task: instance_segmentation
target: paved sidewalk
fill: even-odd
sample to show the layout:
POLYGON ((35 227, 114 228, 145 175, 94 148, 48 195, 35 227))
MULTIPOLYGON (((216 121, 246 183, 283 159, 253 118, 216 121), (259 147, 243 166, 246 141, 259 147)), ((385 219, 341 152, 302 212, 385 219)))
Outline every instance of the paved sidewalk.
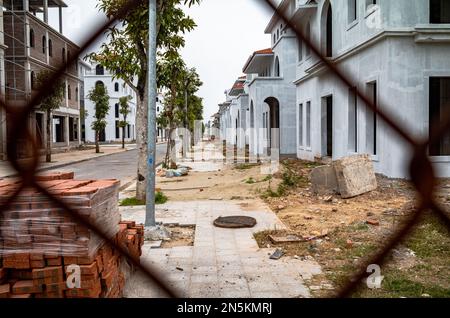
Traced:
MULTIPOLYGON (((166 224, 196 225, 194 246, 153 249, 146 243, 143 248, 142 263, 152 265, 160 270, 161 276, 167 279, 170 285, 178 289, 181 296, 195 298, 219 297, 246 298, 310 297, 310 292, 303 282, 322 272, 320 266, 314 261, 283 257, 279 260, 270 260, 269 257, 274 248, 259 248, 253 237, 253 233, 269 229, 283 229, 284 226, 274 213, 259 201, 249 201, 242 203, 235 201, 192 201, 190 202, 173 202, 157 207, 157 220, 166 224), (214 227, 212 223, 215 218, 229 215, 245 215, 255 217, 258 225, 251 229, 226 229, 214 227)), ((163 293, 150 282, 147 277, 138 272, 129 279, 125 289, 125 297, 164 297, 163 293)), ((122 219, 144 222, 145 213, 142 207, 122 208, 122 219)))
MULTIPOLYGON (((125 150, 121 148, 121 145, 113 144, 115 145, 101 145, 100 149, 102 153, 98 154, 95 153, 95 149, 73 151, 53 154, 51 163, 42 162, 38 170, 45 170, 56 169, 68 165, 92 159, 126 151, 133 149, 137 146, 135 145, 127 145, 125 150)), ((17 172, 13 169, 8 161, 0 161, 0 178, 14 176, 17 172)), ((45 156, 40 158, 45 162, 45 156)))

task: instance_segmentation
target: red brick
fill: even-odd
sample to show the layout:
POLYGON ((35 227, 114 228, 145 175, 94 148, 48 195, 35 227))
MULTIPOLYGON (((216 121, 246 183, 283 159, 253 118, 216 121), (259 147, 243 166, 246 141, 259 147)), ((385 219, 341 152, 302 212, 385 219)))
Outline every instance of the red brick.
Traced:
POLYGON ((12 288, 12 293, 15 294, 27 294, 32 293, 30 294, 43 292, 43 286, 41 285, 38 286, 34 285, 32 280, 23 280, 15 283, 12 288))
POLYGON ((46 284, 45 286, 45 290, 49 292, 57 292, 61 291, 61 292, 67 289, 67 287, 66 282, 58 282, 60 283, 50 284, 46 284))
POLYGON ((7 298, 9 295, 11 291, 10 286, 9 284, 2 284, 4 285, 0 285, 0 298, 7 298))
POLYGON ((366 221, 366 223, 374 226, 379 226, 380 224, 378 220, 374 219, 370 219, 366 221))
POLYGON ((39 254, 33 253, 35 254, 30 254, 30 260, 33 261, 39 261, 44 260, 44 256, 43 254, 39 254))
POLYGON ((32 260, 31 262, 30 260, 30 264, 31 268, 36 269, 44 268, 46 266, 46 262, 43 260, 35 260, 37 261, 32 260))
POLYGON ((46 260, 47 264, 47 266, 61 266, 62 264, 62 257, 58 257, 56 258, 48 259, 46 260))
POLYGON ((32 278, 35 279, 40 279, 48 277, 52 277, 61 278, 62 280, 63 275, 63 271, 62 267, 45 267, 47 268, 39 269, 33 269, 32 272, 32 278))
POLYGON ((32 298, 32 294, 12 294, 8 297, 11 298, 32 298))
POLYGON ((46 291, 42 293, 35 294, 35 297, 38 298, 64 298, 64 291, 62 290, 60 291, 53 292, 49 291, 46 291))

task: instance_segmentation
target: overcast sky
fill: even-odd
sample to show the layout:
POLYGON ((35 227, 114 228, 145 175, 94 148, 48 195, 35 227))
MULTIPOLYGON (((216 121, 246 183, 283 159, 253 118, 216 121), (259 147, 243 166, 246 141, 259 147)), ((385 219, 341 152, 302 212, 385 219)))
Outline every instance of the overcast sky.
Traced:
MULTIPOLYGON (((217 112, 218 104, 224 100, 224 91, 231 87, 237 77, 242 75, 242 68, 252 51, 270 47, 270 37, 264 34, 264 30, 270 18, 270 12, 265 9, 261 0, 203 0, 200 6, 196 6, 186 10, 187 14, 193 18, 198 26, 196 30, 186 35, 186 47, 181 51, 187 66, 196 68, 204 84, 199 94, 204 100, 205 111, 204 115, 206 122, 211 115, 217 112)), ((79 44, 97 26, 104 22, 104 16, 96 9, 97 0, 65 0, 69 7, 64 10, 64 35, 79 44)), ((51 24, 55 26, 56 10, 50 14, 51 24)))

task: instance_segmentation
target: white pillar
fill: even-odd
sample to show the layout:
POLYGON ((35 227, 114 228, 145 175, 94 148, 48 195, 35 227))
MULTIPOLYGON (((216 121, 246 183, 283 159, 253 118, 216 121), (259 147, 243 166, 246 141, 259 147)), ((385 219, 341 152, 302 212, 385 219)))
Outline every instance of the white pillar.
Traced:
POLYGON ((43 3, 44 1, 44 22, 47 23, 48 23, 48 0, 44 0, 43 3))
POLYGON ((59 33, 63 34, 63 17, 62 19, 63 13, 62 7, 60 4, 59 9, 59 33))
MULTIPOLYGON (((29 11, 29 0, 23 0, 23 10, 25 11, 29 11)), ((2 0, 1 2, 3 2, 2 0)))
POLYGON ((65 142, 68 149, 70 147, 69 132, 70 127, 69 126, 69 116, 65 116, 64 119, 65 125, 64 123, 65 133, 65 142))

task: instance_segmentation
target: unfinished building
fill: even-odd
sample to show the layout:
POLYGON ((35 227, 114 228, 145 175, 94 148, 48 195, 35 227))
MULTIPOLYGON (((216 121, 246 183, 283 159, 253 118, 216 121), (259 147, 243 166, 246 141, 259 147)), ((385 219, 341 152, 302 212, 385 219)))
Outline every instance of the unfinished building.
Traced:
MULTIPOLYGON (((62 34, 63 22, 63 8, 68 6, 61 0, 0 0, 1 9, 0 16, 0 85, 2 98, 12 107, 23 107, 36 92, 37 88, 36 78, 41 71, 55 71, 64 64, 78 49, 77 45, 71 41, 62 34), (49 24, 49 14, 51 10, 58 13, 58 31, 49 24)), ((64 79, 65 88, 62 103, 52 114, 52 148, 67 149, 78 146, 80 142, 80 91, 81 81, 79 76, 78 62, 67 66, 64 79)), ((27 127, 36 140, 41 149, 45 147, 47 138, 45 133, 46 117, 37 105, 28 118, 27 127)), ((0 132, 1 143, 0 150, 3 159, 7 158, 6 142, 9 135, 16 128, 8 124, 9 115, 3 109, 0 118, 1 127, 0 132)), ((23 151, 22 155, 26 155, 29 150, 25 147, 20 147, 23 151)))

